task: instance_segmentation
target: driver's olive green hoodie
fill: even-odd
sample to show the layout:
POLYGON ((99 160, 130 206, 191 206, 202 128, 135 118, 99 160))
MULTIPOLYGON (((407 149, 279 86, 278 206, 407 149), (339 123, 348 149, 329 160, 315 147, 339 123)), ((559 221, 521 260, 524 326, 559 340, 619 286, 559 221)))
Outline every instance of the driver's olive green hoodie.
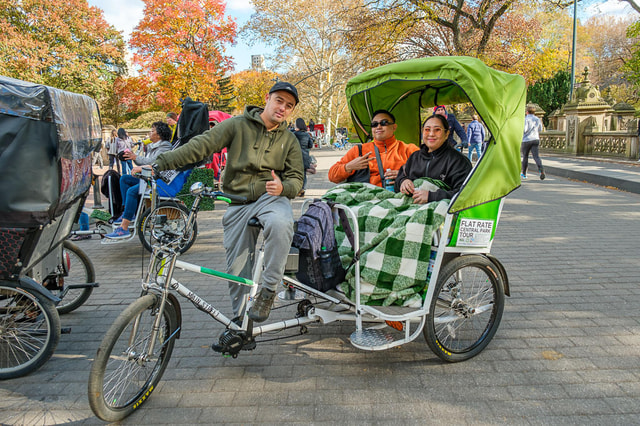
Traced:
POLYGON ((242 115, 225 120, 206 132, 193 138, 185 145, 173 151, 164 153, 157 157, 156 162, 160 170, 176 169, 185 165, 198 162, 227 146, 227 160, 223 175, 225 193, 246 197, 248 202, 255 201, 266 192, 266 182, 272 180, 271 170, 274 170, 281 180, 283 187, 282 195, 294 199, 303 186, 303 165, 301 149, 296 137, 287 128, 287 123, 283 122, 274 131, 268 131, 260 116, 263 109, 255 106, 248 106, 242 115))

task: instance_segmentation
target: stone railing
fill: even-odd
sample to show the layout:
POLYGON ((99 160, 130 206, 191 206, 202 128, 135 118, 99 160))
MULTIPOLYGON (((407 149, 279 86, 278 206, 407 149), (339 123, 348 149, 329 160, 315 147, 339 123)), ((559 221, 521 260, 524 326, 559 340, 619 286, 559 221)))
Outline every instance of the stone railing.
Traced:
POLYGON ((566 132, 562 131, 548 130, 550 131, 540 132, 540 149, 544 151, 551 152, 566 153, 572 151, 568 145, 567 141, 566 132))
POLYGON ((584 155, 588 155, 614 157, 629 159, 638 159, 638 136, 624 132, 594 132, 586 131, 584 134, 584 155))
POLYGON ((543 152, 590 156, 609 157, 624 159, 635 160, 639 159, 639 148, 638 137, 636 134, 627 132, 597 132, 587 127, 581 135, 574 135, 573 130, 565 131, 548 130, 540 133, 540 150, 543 152))

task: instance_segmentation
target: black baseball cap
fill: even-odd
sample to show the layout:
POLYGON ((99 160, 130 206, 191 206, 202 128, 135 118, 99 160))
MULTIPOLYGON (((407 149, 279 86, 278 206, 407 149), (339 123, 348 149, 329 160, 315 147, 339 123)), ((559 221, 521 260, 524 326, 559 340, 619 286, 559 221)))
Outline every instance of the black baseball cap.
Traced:
POLYGON ((296 102, 296 104, 299 103, 299 99, 297 90, 294 85, 290 83, 282 81, 280 81, 273 85, 269 91, 269 95, 270 94, 277 91, 285 91, 291 94, 294 98, 296 102))

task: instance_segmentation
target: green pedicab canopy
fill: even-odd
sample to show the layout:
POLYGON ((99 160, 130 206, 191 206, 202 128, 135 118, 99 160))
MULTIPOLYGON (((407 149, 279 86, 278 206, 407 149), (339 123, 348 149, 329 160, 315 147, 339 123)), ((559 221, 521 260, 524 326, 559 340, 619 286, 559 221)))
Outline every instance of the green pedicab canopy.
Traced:
POLYGON ((346 86, 346 94, 353 122, 362 142, 370 139, 370 124, 373 111, 380 109, 387 109, 394 113, 398 126, 395 137, 405 142, 419 144, 421 136, 421 124, 420 109, 442 104, 446 105, 471 102, 493 137, 482 157, 451 204, 448 210, 452 213, 504 197, 520 185, 520 147, 523 135, 526 91, 525 80, 521 77, 492 69, 476 58, 466 57, 430 57, 390 64, 365 72, 351 79, 346 86))

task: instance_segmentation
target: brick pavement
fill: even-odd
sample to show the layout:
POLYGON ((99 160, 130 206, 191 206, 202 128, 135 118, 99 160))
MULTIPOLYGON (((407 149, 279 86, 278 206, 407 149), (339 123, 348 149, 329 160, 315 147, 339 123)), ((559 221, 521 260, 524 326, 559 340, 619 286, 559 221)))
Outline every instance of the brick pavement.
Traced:
MULTIPOLYGON (((126 419, 123 424, 231 423, 262 424, 288 423, 377 424, 640 424, 640 398, 640 274, 637 260, 640 237, 640 196, 549 175, 545 181, 529 179, 507 199, 492 252, 505 263, 513 295, 507 299, 501 326, 489 347, 474 359, 459 364, 442 364, 421 338, 409 344, 382 352, 365 352, 352 347, 348 340, 353 325, 310 326, 308 334, 260 344, 255 351, 241 353, 237 360, 218 357, 208 347, 221 328, 189 304, 183 303, 184 330, 160 386, 138 412, 126 419)), ((61 317, 62 325, 73 329, 71 334, 62 336, 54 357, 39 370, 23 378, 0 382, 0 424, 100 424, 88 407, 86 392, 89 365, 101 338, 119 312, 139 294, 139 281, 148 256, 137 242, 104 246, 95 239, 78 243, 92 257, 101 285, 81 309, 61 317)), ((224 268, 220 220, 223 209, 199 214, 200 235, 183 260, 224 268)), ((228 312, 229 303, 226 284, 199 275, 180 273, 178 279, 228 312)), ((310 177, 308 196, 320 196, 327 187, 326 168, 336 160, 336 153, 317 151, 320 173, 310 177)))

